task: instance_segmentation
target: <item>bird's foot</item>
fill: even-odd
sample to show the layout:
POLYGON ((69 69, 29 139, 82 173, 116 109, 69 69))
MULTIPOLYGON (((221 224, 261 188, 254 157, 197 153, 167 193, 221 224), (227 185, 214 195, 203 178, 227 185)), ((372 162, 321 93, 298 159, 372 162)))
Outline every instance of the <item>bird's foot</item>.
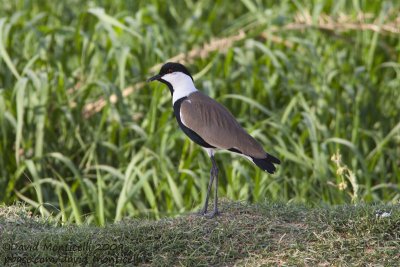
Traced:
POLYGON ((214 209, 212 213, 208 215, 207 214, 207 218, 211 219, 215 217, 220 215, 220 211, 219 213, 218 209, 214 209))
POLYGON ((203 209, 202 209, 194 214, 198 215, 196 216, 205 216, 207 214, 207 210, 203 209))
POLYGON ((211 219, 222 214, 220 212, 217 208, 217 210, 213 210, 213 212, 209 214, 207 214, 207 210, 201 209, 200 211, 193 213, 198 216, 207 217, 209 219, 211 219))

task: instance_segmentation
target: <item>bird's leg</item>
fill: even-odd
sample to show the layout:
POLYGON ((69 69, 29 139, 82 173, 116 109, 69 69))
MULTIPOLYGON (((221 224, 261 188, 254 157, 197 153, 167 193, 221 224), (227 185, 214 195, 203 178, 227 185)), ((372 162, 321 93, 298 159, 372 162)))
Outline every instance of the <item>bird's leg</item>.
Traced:
POLYGON ((218 206, 218 168, 214 158, 214 156, 211 157, 212 163, 212 171, 215 179, 214 196, 214 209, 212 213, 211 213, 209 217, 212 218, 218 215, 219 215, 218 206))
MULTIPOLYGON (((214 179, 214 164, 210 172, 210 178, 208 187, 207 192, 205 203, 203 208, 200 212, 199 215, 205 215, 207 213, 208 203, 210 193, 211 189, 214 179)), ((213 156, 212 157, 213 159, 213 156)))

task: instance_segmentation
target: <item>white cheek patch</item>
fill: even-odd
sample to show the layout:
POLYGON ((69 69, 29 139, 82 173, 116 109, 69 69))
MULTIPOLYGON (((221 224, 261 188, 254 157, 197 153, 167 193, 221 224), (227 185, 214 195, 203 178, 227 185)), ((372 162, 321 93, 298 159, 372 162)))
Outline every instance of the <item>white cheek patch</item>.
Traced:
POLYGON ((173 103, 176 103, 175 102, 183 97, 185 97, 194 92, 197 91, 197 90, 194 85, 193 81, 191 77, 181 72, 176 72, 172 73, 166 74, 161 78, 164 80, 170 83, 173 88, 173 103))
POLYGON ((175 79, 172 77, 174 74, 175 73, 169 73, 171 74, 166 74, 162 76, 162 79, 170 83, 173 83, 171 82, 175 79))

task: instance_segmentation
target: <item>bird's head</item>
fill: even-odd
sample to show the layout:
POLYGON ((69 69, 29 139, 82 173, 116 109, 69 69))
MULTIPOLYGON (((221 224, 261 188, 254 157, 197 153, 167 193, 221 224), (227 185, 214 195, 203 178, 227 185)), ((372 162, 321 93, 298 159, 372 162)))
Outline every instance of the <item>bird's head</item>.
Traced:
POLYGON ((157 81, 161 82, 167 85, 170 90, 173 96, 175 91, 180 91, 184 90, 185 91, 190 88, 194 87, 193 79, 190 73, 185 66, 179 63, 169 62, 163 65, 160 70, 158 74, 152 77, 147 80, 148 82, 157 81))

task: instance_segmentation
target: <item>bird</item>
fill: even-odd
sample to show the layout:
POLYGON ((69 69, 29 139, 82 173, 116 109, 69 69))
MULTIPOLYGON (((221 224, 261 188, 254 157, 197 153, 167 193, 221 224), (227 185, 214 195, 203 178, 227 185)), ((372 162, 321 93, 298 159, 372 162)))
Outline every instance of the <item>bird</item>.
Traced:
POLYGON ((193 77, 184 65, 176 62, 168 62, 163 64, 158 74, 148 79, 147 82, 157 81, 166 85, 169 89, 172 97, 173 113, 182 131, 195 143, 201 146, 207 153, 210 158, 212 165, 210 172, 210 176, 205 203, 199 214, 205 216, 212 218, 220 214, 218 207, 218 167, 216 163, 214 155, 217 150, 227 150, 245 157, 257 166, 268 173, 273 174, 276 170, 275 164, 281 164, 279 159, 266 152, 260 144, 249 134, 244 130, 229 110, 215 100, 198 90, 195 86, 193 77), (208 203, 211 189, 215 179, 214 194, 214 208, 211 214, 207 215, 208 203))

